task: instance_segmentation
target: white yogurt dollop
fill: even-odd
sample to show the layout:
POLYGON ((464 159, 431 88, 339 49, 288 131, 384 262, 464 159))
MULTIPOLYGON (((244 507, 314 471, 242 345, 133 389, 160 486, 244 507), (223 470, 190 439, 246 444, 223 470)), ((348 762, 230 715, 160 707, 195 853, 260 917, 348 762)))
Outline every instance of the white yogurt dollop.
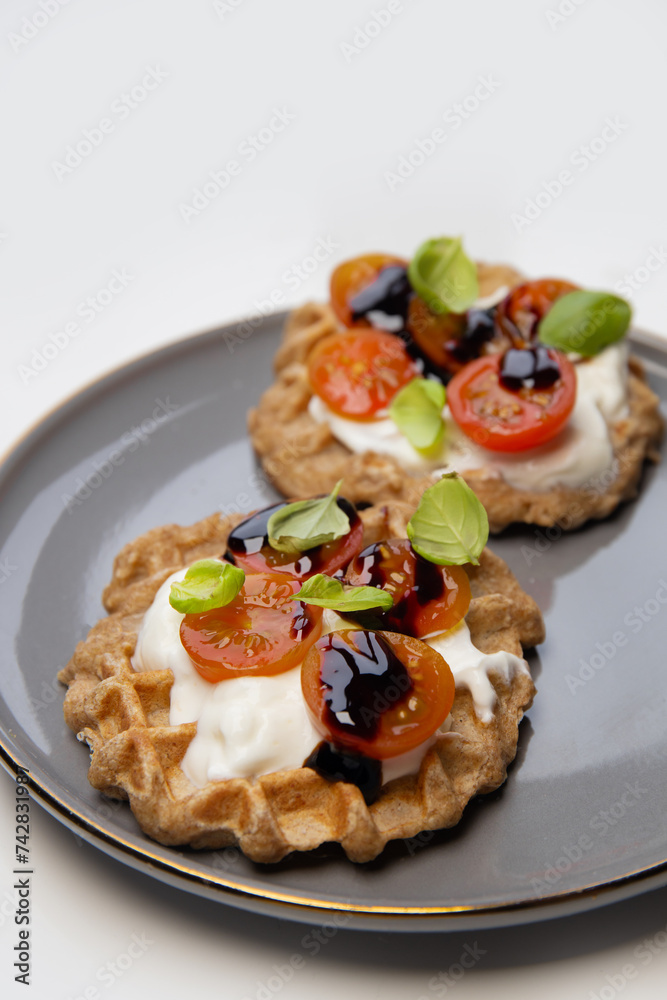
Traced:
MULTIPOLYGON (((388 455, 396 459, 403 467, 416 470, 433 468, 434 462, 423 457, 410 443, 390 417, 381 415, 378 419, 365 421, 348 419, 333 412, 318 395, 313 395, 309 401, 308 408, 310 414, 316 422, 326 424, 334 437, 355 453, 373 452, 388 455)), ((435 459, 435 463, 447 461, 447 453, 444 448, 435 459)))
POLYGON ((564 429, 551 441, 539 447, 515 453, 494 452, 474 444, 460 429, 451 417, 448 407, 444 407, 445 431, 443 445, 439 454, 426 458, 415 449, 387 415, 372 421, 351 420, 333 413, 320 398, 314 395, 309 402, 309 411, 317 422, 327 424, 333 436, 355 453, 374 452, 394 457, 404 468, 436 472, 484 469, 488 476, 501 478, 517 489, 546 491, 557 485, 578 488, 612 469, 614 458, 609 425, 627 415, 627 345, 622 343, 608 347, 594 358, 580 360, 575 365, 577 380, 577 397, 574 409, 564 429))
POLYGON ((613 449, 606 420, 595 403, 586 393, 578 393, 573 411, 565 427, 555 438, 540 447, 513 453, 494 452, 474 444, 460 429, 450 417, 447 421, 446 435, 448 443, 445 466, 436 470, 437 474, 454 470, 461 473, 474 469, 484 469, 488 477, 501 477, 510 485, 518 489, 544 491, 558 485, 577 488, 604 473, 613 465, 613 449))
MULTIPOLYGON (((132 663, 135 669, 143 671, 171 669, 174 675, 170 706, 170 726, 197 722, 197 731, 182 762, 183 771, 195 786, 202 787, 210 780, 253 777, 283 769, 298 768, 322 739, 310 721, 301 692, 300 667, 272 677, 247 676, 211 684, 200 677, 180 641, 179 628, 183 616, 169 605, 170 583, 183 579, 186 570, 182 569, 170 576, 161 587, 145 615, 132 663)), ((443 655, 453 672, 457 687, 467 687, 471 692, 476 713, 482 722, 491 721, 496 694, 487 676, 491 668, 499 669, 508 680, 515 671, 527 671, 526 662, 509 653, 484 654, 473 646, 466 623, 462 622, 453 629, 427 641, 443 655)), ((406 774, 416 773, 426 752, 435 740, 435 734, 414 750, 383 762, 383 783, 406 774)), ((326 628, 333 628, 338 623, 330 613, 326 628)), ((449 717, 439 731, 447 733, 450 723, 449 717)))
POLYGON ((428 644, 443 656, 453 673, 457 689, 464 688, 468 689, 472 696, 475 713, 481 722, 488 723, 492 721, 495 705, 497 700, 495 690, 489 678, 489 671, 494 670, 499 671, 508 684, 516 673, 529 674, 529 669, 525 660, 507 651, 501 651, 491 654, 484 653, 477 649, 472 642, 469 629, 466 622, 462 619, 455 627, 440 635, 426 640, 428 644))
POLYGON ((170 726, 197 721, 197 733, 188 748, 182 764, 185 775, 199 788, 209 780, 259 775, 284 768, 299 767, 321 738, 310 722, 301 693, 300 667, 272 677, 239 677, 212 684, 200 677, 180 640, 179 630, 183 615, 170 607, 169 596, 171 583, 182 580, 187 569, 183 569, 171 575, 159 589, 151 606, 146 613, 138 638, 132 666, 138 670, 171 669, 174 674, 170 703, 170 726))
POLYGON ((591 398, 608 422, 612 423, 628 416, 628 368, 629 346, 625 340, 609 347, 590 359, 582 359, 574 365, 577 374, 578 392, 591 398))
POLYGON ((321 738, 312 725, 306 712, 301 690, 300 667, 275 676, 238 678, 210 685, 209 695, 198 718, 197 735, 188 749, 184 762, 184 770, 193 783, 201 787, 206 781, 263 774, 282 769, 300 766, 321 738))

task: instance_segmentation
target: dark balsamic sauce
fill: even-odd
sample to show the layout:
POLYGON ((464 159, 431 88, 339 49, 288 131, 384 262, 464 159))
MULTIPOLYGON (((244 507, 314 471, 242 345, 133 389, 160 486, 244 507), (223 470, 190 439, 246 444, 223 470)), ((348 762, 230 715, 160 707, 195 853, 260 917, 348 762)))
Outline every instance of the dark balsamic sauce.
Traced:
POLYGON ((407 275, 407 269, 400 265, 388 265, 381 270, 375 280, 351 299, 349 304, 354 322, 365 319, 379 329, 398 333, 405 327, 410 299, 413 294, 407 275))
POLYGON ((241 554, 254 554, 260 551, 264 545, 268 543, 267 527, 269 519, 274 512, 286 506, 286 502, 278 502, 251 515, 233 528, 228 538, 226 558, 234 563, 234 553, 241 554))
POLYGON ((500 367, 499 380, 504 387, 511 391, 518 391, 523 388, 547 389, 554 385, 562 375, 557 361, 551 357, 547 348, 542 345, 528 348, 510 348, 504 355, 500 367))
POLYGON ((317 617, 308 610, 310 606, 301 601, 294 602, 299 611, 298 615, 296 615, 290 628, 290 637, 297 642, 302 642, 310 633, 319 621, 319 617, 317 617))
MULTIPOLYGON (((376 279, 354 296, 349 303, 353 322, 365 320, 378 329, 394 333, 403 339, 412 357, 422 362, 426 373, 434 374, 446 382, 451 378, 452 371, 444 369, 431 358, 413 341, 408 328, 408 318, 410 302, 414 295, 405 267, 400 265, 388 265, 380 271, 376 279)), ((485 344, 496 335, 496 305, 488 309, 470 309, 465 316, 465 326, 461 337, 447 342, 445 346, 455 363, 464 364, 480 355, 485 344)))
POLYGON ((382 713, 404 699, 413 688, 409 673, 389 642, 380 634, 370 631, 354 630, 346 633, 331 633, 318 643, 321 655, 320 680, 325 692, 323 701, 326 707, 327 724, 331 732, 351 733, 371 741, 377 734, 382 713), (345 641, 348 635, 352 641, 345 641))
POLYGON ((421 362, 425 374, 434 375, 445 384, 449 382, 457 368, 482 355, 485 344, 491 341, 498 333, 495 319, 497 306, 486 309, 471 309, 465 315, 465 323, 460 337, 454 337, 446 341, 443 346, 453 363, 451 368, 445 367, 429 356, 413 339, 408 329, 399 335, 405 340, 408 352, 415 360, 421 362))
MULTIPOLYGON (((409 618, 410 596, 414 595, 418 604, 422 607, 431 601, 439 600, 443 597, 445 590, 445 582, 441 567, 423 558, 415 553, 415 579, 409 594, 395 606, 393 613, 401 617, 405 616, 409 618)), ((408 626, 412 627, 412 623, 408 620, 408 626)))
POLYGON ((447 348, 454 358, 463 364, 479 356, 485 344, 495 336, 495 320, 496 306, 489 309, 470 309, 466 315, 466 325, 463 335, 460 340, 451 341, 447 344, 447 348))
MULTIPOLYGON (((236 564, 235 556, 252 555, 264 551, 269 565, 274 565, 284 571, 291 571, 297 576, 319 572, 326 559, 326 544, 296 556, 292 554, 279 552, 271 548, 268 537, 268 521, 274 512, 286 506, 287 502, 278 502, 255 513, 233 528, 228 538, 227 547, 224 558, 231 563, 236 564)), ((336 504, 348 517, 351 531, 360 521, 355 507, 347 500, 339 497, 336 504)))
POLYGON ((352 613, 350 616, 365 629, 375 628, 414 636, 417 631, 416 617, 419 610, 432 601, 444 599, 446 588, 445 578, 441 567, 424 559, 412 550, 403 539, 394 542, 382 542, 371 544, 354 559, 350 566, 353 574, 347 578, 356 585, 365 585, 391 590, 393 581, 392 575, 396 569, 407 576, 405 593, 387 612, 376 609, 352 613), (386 558, 387 549, 406 547, 405 558, 386 558))
POLYGON ((314 770, 327 780, 348 782, 357 786, 361 792, 367 805, 371 804, 377 799, 382 783, 382 765, 380 761, 359 754, 337 749, 330 743, 322 742, 315 748, 304 762, 303 766, 314 770))

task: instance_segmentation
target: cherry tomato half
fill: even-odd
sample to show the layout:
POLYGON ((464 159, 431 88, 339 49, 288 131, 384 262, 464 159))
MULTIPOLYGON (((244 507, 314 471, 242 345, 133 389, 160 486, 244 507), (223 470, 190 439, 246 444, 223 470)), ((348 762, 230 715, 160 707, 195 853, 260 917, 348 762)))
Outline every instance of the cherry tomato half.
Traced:
POLYGON ((466 435, 477 444, 494 451, 514 452, 536 447, 555 437, 564 425, 573 409, 576 396, 576 375, 573 366, 565 356, 549 348, 548 355, 560 368, 560 378, 547 388, 532 388, 525 386, 516 391, 505 388, 499 379, 503 355, 490 355, 471 362, 452 379, 448 387, 448 402, 453 418, 466 435))
POLYGON ((453 628, 467 613, 471 598, 469 579, 462 566, 441 566, 430 562, 415 553, 408 539, 395 539, 371 544, 355 557, 346 571, 346 582, 355 586, 363 585, 381 587, 393 596, 394 608, 384 612, 373 613, 378 628, 404 633, 420 638, 432 636, 453 628))
POLYGON ((309 357, 309 377, 313 390, 335 412, 345 417, 362 420, 374 418, 377 411, 386 407, 401 387, 418 375, 419 371, 399 337, 377 330, 356 328, 339 334, 334 334, 320 341, 309 357))
POLYGON ((538 323, 547 314, 554 303, 563 296, 573 291, 578 290, 578 286, 564 280, 547 278, 528 282, 515 287, 498 306, 496 313, 496 321, 501 331, 517 346, 529 343, 535 337, 538 323))
POLYGON ((391 632, 377 632, 358 629, 333 632, 323 637, 308 651, 302 667, 302 689, 307 708, 315 727, 334 745, 381 760, 399 755, 417 747, 432 735, 449 714, 454 699, 455 685, 451 670, 442 655, 418 639, 391 632))
POLYGON ((340 322, 349 327, 355 325, 369 326, 368 320, 354 320, 350 303, 361 291, 376 281, 382 270, 388 267, 407 267, 407 262, 401 258, 383 253, 373 253, 357 257, 344 262, 333 270, 330 285, 331 305, 340 322))
POLYGON ((266 572, 287 574, 292 577, 302 580, 319 573, 330 575, 345 567, 363 545, 363 526, 354 506, 349 501, 339 497, 336 502, 349 518, 350 530, 343 538, 315 547, 298 555, 277 551, 270 546, 268 538, 268 520, 274 512, 285 506, 287 502, 279 502, 256 512, 234 527, 228 536, 226 558, 248 573, 266 572))
POLYGON ((503 351, 515 343, 504 335, 495 317, 495 307, 485 309, 473 308, 462 314, 452 313, 434 314, 420 297, 415 296, 410 302, 408 315, 407 328, 415 346, 425 361, 427 368, 445 380, 478 356, 503 351))
POLYGON ((416 296, 410 301, 407 326, 412 339, 419 350, 439 368, 449 372, 454 372, 460 370, 461 364, 456 358, 455 349, 463 338, 466 330, 466 315, 449 312, 434 314, 420 297, 416 296))
POLYGON ((232 602, 224 607, 197 614, 186 614, 180 624, 180 640, 202 678, 212 683, 241 676, 256 675, 267 676, 282 673, 298 665, 309 648, 321 635, 321 608, 291 600, 302 584, 281 574, 257 573, 246 577, 242 590, 232 602))

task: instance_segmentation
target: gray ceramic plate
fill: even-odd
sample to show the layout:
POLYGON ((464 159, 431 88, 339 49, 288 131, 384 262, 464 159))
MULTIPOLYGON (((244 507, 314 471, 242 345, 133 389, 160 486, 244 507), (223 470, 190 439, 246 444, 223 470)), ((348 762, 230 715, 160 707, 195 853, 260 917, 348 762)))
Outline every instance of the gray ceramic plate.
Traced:
MULTIPOLYGON (((345 910, 347 926, 424 930, 457 929, 517 923, 586 909, 667 883, 666 692, 664 668, 667 639, 667 534, 665 530, 666 466, 647 470, 640 498, 608 520, 559 538, 530 527, 509 531, 492 544, 544 610, 549 638, 532 659, 539 697, 522 726, 518 755, 504 788, 471 804, 456 830, 393 843, 375 863, 355 867, 332 845, 268 868, 254 865, 232 850, 205 853, 163 848, 142 836, 126 804, 106 801, 87 784, 88 753, 63 723, 62 690, 53 677, 103 610, 99 599, 115 554, 125 542, 154 526, 173 521, 190 523, 216 510, 249 510, 273 498, 257 469, 245 432, 245 411, 270 381, 271 360, 284 316, 274 316, 255 329, 233 326, 188 339, 129 365, 79 394, 33 430, 6 461, 0 474, 2 520, 0 562, 11 574, 2 586, 0 748, 7 770, 27 766, 33 776, 33 795, 60 820, 113 857, 169 883, 236 906, 298 920, 322 922, 345 910)), ((647 364, 653 387, 667 399, 667 349, 640 335, 634 345, 647 364)))

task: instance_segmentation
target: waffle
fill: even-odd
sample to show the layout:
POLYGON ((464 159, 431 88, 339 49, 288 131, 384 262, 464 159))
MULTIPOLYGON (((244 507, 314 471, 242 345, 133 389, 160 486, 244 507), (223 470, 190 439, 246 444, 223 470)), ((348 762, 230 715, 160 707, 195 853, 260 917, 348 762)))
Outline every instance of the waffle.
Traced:
MULTIPOLYGON (((517 672, 508 684, 499 672, 489 676, 499 698, 492 723, 484 725, 476 718, 469 692, 457 692, 451 715, 451 730, 438 738, 423 760, 419 773, 386 783, 374 803, 368 807, 356 785, 329 781, 307 768, 283 770, 251 780, 234 779, 211 782, 199 789, 190 783, 180 766, 197 724, 169 725, 169 704, 172 671, 134 672, 131 662, 142 617, 162 583, 174 571, 198 559, 222 554, 229 531, 241 518, 215 515, 188 527, 172 525, 154 529, 126 546, 116 558, 112 579, 103 596, 109 615, 94 626, 58 678, 68 686, 64 709, 66 721, 91 750, 89 780, 93 787, 113 798, 127 799, 142 831, 162 844, 214 849, 237 844, 253 862, 276 862, 292 851, 308 851, 325 842, 340 842, 350 861, 363 862, 378 856, 388 841, 455 825, 472 796, 498 788, 516 752, 518 723, 535 695, 530 674, 517 672)), ((484 653, 505 650, 521 655, 522 649, 544 640, 544 625, 537 605, 520 587, 504 562, 486 548, 477 567, 468 567, 473 597, 467 617, 473 641, 484 653)), ((388 537, 403 537, 412 508, 395 502, 361 511, 366 544, 388 537)))
MULTIPOLYGON (((294 311, 288 319, 282 343, 275 357, 276 380, 249 414, 248 424, 252 443, 272 483, 287 497, 330 492, 337 480, 344 478, 346 495, 354 502, 377 502, 393 500, 415 503, 432 481, 431 475, 407 472, 392 456, 371 453, 355 454, 335 439, 326 425, 317 422, 307 410, 312 394, 307 372, 307 358, 316 344, 340 328, 330 306, 310 303, 294 311)), ((606 518, 620 503, 635 497, 645 459, 656 461, 663 428, 658 398, 647 386, 640 361, 630 359, 629 415, 612 427, 615 477, 612 482, 592 482, 579 489, 558 486, 547 491, 521 490, 479 468, 461 473, 487 509, 491 532, 498 532, 514 521, 572 530, 590 519, 606 518)), ((517 285, 524 279, 509 267, 478 264, 480 295, 490 295, 497 287, 517 285)))

